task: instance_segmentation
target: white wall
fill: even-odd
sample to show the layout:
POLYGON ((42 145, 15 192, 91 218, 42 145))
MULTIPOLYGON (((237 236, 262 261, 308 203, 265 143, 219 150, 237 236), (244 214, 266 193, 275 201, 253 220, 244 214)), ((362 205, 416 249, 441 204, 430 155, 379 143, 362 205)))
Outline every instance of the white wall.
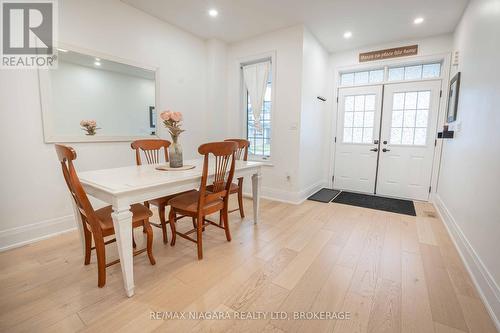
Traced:
POLYGON ((211 39, 206 41, 207 51, 207 120, 206 125, 207 129, 208 141, 220 141, 227 138, 226 100, 227 88, 227 44, 217 39, 211 39))
POLYGON ((228 89, 226 115, 228 136, 242 137, 246 135, 244 124, 246 119, 241 102, 241 76, 239 64, 243 61, 247 61, 253 57, 258 58, 263 54, 268 54, 273 51, 276 56, 275 63, 276 68, 275 79, 275 89, 272 110, 272 140, 271 165, 263 168, 263 195, 284 200, 296 201, 296 193, 299 189, 299 164, 298 166, 300 140, 299 135, 302 89, 302 66, 303 26, 296 26, 228 45, 227 66, 228 79, 227 84, 228 89), (289 181, 286 176, 290 176, 289 181))
MULTIPOLYGON (((367 52, 375 50, 390 48, 406 45, 418 44, 418 56, 423 56, 448 53, 452 50, 453 42, 453 34, 446 34, 427 38, 408 40, 396 41, 388 43, 367 46, 365 47, 342 52, 335 53, 331 55, 332 64, 335 68, 349 66, 359 64, 359 53, 367 52)), ((410 59, 413 57, 408 57, 406 58, 410 59)), ((369 62, 373 64, 377 62, 369 62)))
POLYGON ((303 42, 302 93, 302 99, 300 119, 300 154, 299 160, 300 180, 299 185, 301 193, 303 191, 305 196, 319 187, 327 185, 328 169, 329 160, 328 155, 330 142, 328 141, 327 124, 329 118, 327 114, 331 109, 331 105, 332 100, 328 91, 329 87, 329 78, 331 74, 329 58, 329 54, 326 50, 309 31, 305 28, 303 42), (319 96, 327 97, 327 102, 323 102, 316 98, 319 96))
POLYGON ((454 138, 444 142, 436 202, 483 295, 496 319, 498 328, 500 329, 500 267, 498 258, 500 234, 500 124, 500 68, 498 63, 500 51, 500 0, 477 0, 470 3, 455 33, 455 47, 459 52, 459 67, 454 69, 462 74, 459 98, 458 115, 461 128, 454 138))
MULTIPOLYGON (((204 41, 152 17, 116 0, 64 0, 59 2, 59 37, 62 42, 159 68, 160 89, 158 110, 169 109, 184 112, 186 133, 181 138, 187 158, 195 156, 198 145, 206 141, 206 46, 204 41)), ((37 75, 33 70, 0 70, 0 122, 2 126, 0 139, 3 143, 0 167, 1 186, 0 215, 0 248, 69 228, 74 226, 71 203, 52 144, 43 144, 43 137, 37 75)), ((73 144, 78 153, 77 167, 80 171, 129 165, 135 162, 128 143, 73 144)), ((160 135, 167 138, 167 132, 161 128, 160 135)))
POLYGON ((155 105, 155 81, 127 74, 84 66, 67 62, 59 62, 58 69, 50 72, 52 99, 53 127, 56 136, 81 136, 85 134, 80 125, 81 120, 93 119, 97 121, 99 135, 120 136, 148 136, 151 132, 149 114, 149 107, 155 105))

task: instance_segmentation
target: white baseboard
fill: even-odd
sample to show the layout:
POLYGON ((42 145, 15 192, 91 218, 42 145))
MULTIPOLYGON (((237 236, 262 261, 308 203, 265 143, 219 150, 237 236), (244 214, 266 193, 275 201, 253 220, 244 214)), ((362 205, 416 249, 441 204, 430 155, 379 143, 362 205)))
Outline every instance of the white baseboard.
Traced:
POLYGON ((448 231, 473 281, 496 327, 500 332, 500 289, 490 273, 466 237, 448 209, 438 194, 433 194, 431 198, 436 207, 438 212, 448 231))
MULTIPOLYGON (((312 185, 305 189, 300 191, 293 191, 295 192, 285 190, 265 187, 263 186, 261 189, 261 198, 276 201, 297 205, 302 203, 311 195, 320 189, 328 186, 328 182, 322 181, 312 185)), ((250 192, 244 192, 244 196, 251 198, 253 194, 250 192)))
MULTIPOLYGON (((52 219, 23 226, 0 231, 0 252, 15 248, 42 240, 67 232, 72 231, 76 229, 75 221, 73 215, 69 215, 52 219)), ((322 181, 303 190, 294 192, 280 189, 261 187, 261 198, 293 204, 300 204, 306 200, 309 196, 323 187, 327 187, 327 182, 322 181)), ((251 197, 251 193, 245 193, 246 197, 251 197)))
POLYGON ((15 248, 55 236, 67 232, 71 231, 76 229, 74 215, 69 215, 61 217, 43 221, 23 226, 0 231, 0 252, 15 248))

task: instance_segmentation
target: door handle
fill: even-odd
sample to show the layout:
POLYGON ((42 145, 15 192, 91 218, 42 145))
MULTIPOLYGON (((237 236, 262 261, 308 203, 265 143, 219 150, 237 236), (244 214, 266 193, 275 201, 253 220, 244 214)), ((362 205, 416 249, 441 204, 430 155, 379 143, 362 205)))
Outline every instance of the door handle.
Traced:
POLYGON ((389 149, 383 148, 382 150, 383 152, 387 152, 391 150, 389 149))
POLYGON ((378 148, 372 148, 374 149, 370 149, 370 151, 377 152, 378 152, 378 148))

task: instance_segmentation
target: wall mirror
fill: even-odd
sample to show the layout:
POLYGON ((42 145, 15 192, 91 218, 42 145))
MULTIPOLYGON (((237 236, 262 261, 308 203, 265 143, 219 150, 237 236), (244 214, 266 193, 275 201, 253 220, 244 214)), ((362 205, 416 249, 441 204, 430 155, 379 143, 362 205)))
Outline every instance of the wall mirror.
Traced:
POLYGON ((142 67, 120 60, 113 59, 85 51, 77 51, 69 49, 59 49, 58 56, 58 68, 39 71, 39 77, 45 142, 86 142, 109 141, 127 141, 156 136, 156 105, 157 77, 155 69, 142 67))

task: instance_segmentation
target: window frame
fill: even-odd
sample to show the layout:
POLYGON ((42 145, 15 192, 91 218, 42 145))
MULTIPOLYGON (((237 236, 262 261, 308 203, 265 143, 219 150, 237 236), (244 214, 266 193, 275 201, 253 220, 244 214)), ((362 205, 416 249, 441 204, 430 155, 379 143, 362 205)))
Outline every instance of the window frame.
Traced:
POLYGON ((366 66, 361 66, 353 68, 349 68, 339 69, 336 82, 337 88, 354 87, 367 86, 384 84, 388 84, 410 82, 416 82, 442 79, 444 74, 444 59, 421 59, 418 61, 394 62, 387 62, 375 64, 370 64, 366 66), (389 80, 389 70, 393 68, 403 68, 403 71, 406 67, 417 66, 421 66, 433 64, 437 64, 438 62, 440 65, 440 75, 435 77, 412 79, 393 80, 389 80), (383 70, 384 72, 382 81, 376 82, 369 82, 369 78, 367 83, 359 84, 346 85, 342 85, 342 76, 345 74, 354 74, 364 72, 376 71, 378 70, 383 70))
POLYGON ((268 165, 272 165, 272 159, 274 148, 275 131, 273 130, 274 120, 274 108, 276 101, 276 51, 271 51, 252 57, 245 58, 238 61, 238 65, 240 80, 240 115, 243 114, 241 121, 241 127, 240 132, 242 137, 248 138, 248 117, 247 106, 248 94, 243 77, 243 66, 267 61, 271 61, 271 100, 270 115, 271 133, 270 138, 271 142, 270 147, 270 152, 269 156, 255 155, 249 152, 248 157, 248 161, 257 161, 264 162, 268 165))

